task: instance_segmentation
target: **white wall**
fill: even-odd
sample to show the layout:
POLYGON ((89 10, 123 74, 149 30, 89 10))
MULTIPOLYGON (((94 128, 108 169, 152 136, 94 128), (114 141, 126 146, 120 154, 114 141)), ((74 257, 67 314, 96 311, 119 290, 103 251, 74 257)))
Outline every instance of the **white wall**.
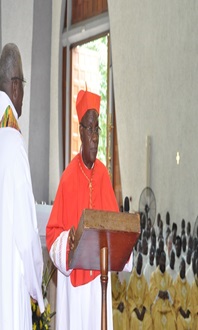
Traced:
MULTIPOLYGON (((50 94, 51 83, 50 79, 51 75, 51 33, 52 11, 52 1, 47 0, 25 1, 1 0, 1 14, 2 18, 0 23, 0 30, 2 38, 2 47, 9 42, 13 42, 17 44, 21 53, 23 65, 24 76, 27 81, 24 92, 22 115, 19 120, 21 130, 26 142, 29 158, 35 199, 39 202, 44 201, 48 203, 49 193, 49 148, 50 142, 49 138, 50 122, 50 94)), ((56 106, 56 110, 59 108, 56 106)))
POLYGON ((23 104, 22 115, 19 120, 20 126, 28 147, 29 135, 29 126, 30 104, 31 77, 32 44, 33 18, 33 2, 31 1, 17 0, 19 1, 7 0, 1 0, 1 27, 2 47, 9 42, 14 42, 18 46, 21 53, 23 65, 24 76, 27 82, 25 89, 23 104))
POLYGON ((62 3, 66 2, 64 1, 53 1, 52 10, 52 28, 51 51, 51 82, 50 105, 50 146, 49 169, 49 201, 53 201, 56 193, 62 172, 62 121, 61 123, 62 117, 62 98, 61 100, 62 86, 61 81, 62 75, 62 67, 61 63, 62 53, 61 39, 62 29, 62 21, 61 17, 65 15, 61 15, 62 11, 62 3))
POLYGON ((167 210, 169 210, 172 221, 180 222, 183 217, 188 221, 194 222, 198 213, 198 149, 195 143, 198 141, 197 118, 198 90, 198 58, 197 54, 198 46, 198 2, 182 0, 156 0, 146 1, 130 0, 120 1, 108 0, 110 17, 110 23, 112 46, 116 111, 118 130, 119 150, 123 196, 133 196, 133 208, 137 210, 141 192, 146 184, 146 135, 151 136, 151 187, 155 193, 157 204, 157 210, 164 218, 167 210), (176 154, 178 150, 180 154, 180 165, 176 164, 176 154))
POLYGON ((31 167, 32 180, 33 188, 36 200, 39 203, 43 201, 48 203, 49 191, 49 160, 50 112, 50 89, 51 85, 50 81, 51 73, 51 39, 52 17, 52 0, 34 0, 33 29, 32 47, 31 80, 30 110, 29 133, 29 159, 31 167))

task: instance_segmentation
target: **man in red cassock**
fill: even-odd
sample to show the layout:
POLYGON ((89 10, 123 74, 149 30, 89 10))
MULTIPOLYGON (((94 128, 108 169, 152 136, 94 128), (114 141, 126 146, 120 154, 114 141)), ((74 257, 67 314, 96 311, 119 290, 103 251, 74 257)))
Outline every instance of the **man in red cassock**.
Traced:
MULTIPOLYGON (((62 330, 101 329, 101 292, 100 271, 95 271, 83 270, 77 269, 73 270, 67 268, 67 264, 68 250, 73 247, 75 231, 83 210, 87 208, 108 211, 119 211, 118 207, 107 169, 101 161, 96 158, 98 149, 99 136, 100 130, 99 124, 100 96, 91 92, 81 90, 78 94, 76 104, 76 108, 79 121, 79 131, 82 144, 80 151, 71 162, 63 173, 59 185, 50 217, 46 229, 46 234, 47 246, 52 260, 58 270, 56 321, 56 330, 62 330)), ((111 281, 109 281, 107 288, 107 314, 108 330, 113 330, 112 310, 111 281)), ((131 271, 132 265, 132 257, 124 269, 131 271)))

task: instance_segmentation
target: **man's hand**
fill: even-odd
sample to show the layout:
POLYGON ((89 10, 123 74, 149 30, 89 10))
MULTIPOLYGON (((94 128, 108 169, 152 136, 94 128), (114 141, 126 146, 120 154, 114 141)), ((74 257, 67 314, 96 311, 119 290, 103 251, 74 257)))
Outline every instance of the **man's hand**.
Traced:
POLYGON ((72 226, 69 232, 68 239, 69 247, 71 251, 74 247, 75 232, 75 230, 74 226, 72 226))
POLYGON ((143 306, 140 316, 140 321, 143 321, 146 310, 147 309, 143 306))
POLYGON ((135 307, 134 312, 135 312, 138 319, 139 320, 141 320, 141 315, 138 309, 136 308, 135 307))
POLYGON ((122 314, 124 310, 124 303, 122 302, 120 302, 117 308, 122 314))
POLYGON ((180 306, 179 311, 183 318, 186 318, 186 314, 182 307, 181 308, 180 306))
POLYGON ((160 290, 158 294, 158 297, 164 300, 169 299, 168 293, 169 292, 160 290))
POLYGON ((180 306, 179 311, 182 316, 182 317, 186 319, 187 317, 188 319, 190 315, 190 311, 188 309, 187 312, 184 311, 182 307, 181 308, 180 306))
POLYGON ((189 318, 190 315, 190 311, 188 309, 186 313, 186 318, 189 318))
POLYGON ((36 301, 35 299, 31 297, 31 299, 32 303, 36 304, 37 303, 37 299, 36 301))

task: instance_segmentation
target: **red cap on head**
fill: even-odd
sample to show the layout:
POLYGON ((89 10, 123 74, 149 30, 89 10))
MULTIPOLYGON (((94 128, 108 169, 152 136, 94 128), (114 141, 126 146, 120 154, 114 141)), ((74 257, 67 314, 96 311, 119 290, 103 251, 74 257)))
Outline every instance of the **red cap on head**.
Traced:
POLYGON ((77 97, 76 104, 76 108, 79 122, 80 122, 82 118, 88 110, 93 109, 97 111, 99 115, 100 111, 100 96, 91 92, 87 91, 80 90, 77 97))

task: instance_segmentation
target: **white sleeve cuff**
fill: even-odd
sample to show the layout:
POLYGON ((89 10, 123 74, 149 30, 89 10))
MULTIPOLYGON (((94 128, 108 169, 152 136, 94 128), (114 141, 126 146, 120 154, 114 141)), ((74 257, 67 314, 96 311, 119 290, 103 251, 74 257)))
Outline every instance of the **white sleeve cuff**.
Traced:
POLYGON ((69 231, 63 231, 54 242, 51 247, 49 254, 52 261, 59 271, 63 273, 64 275, 68 276, 70 275, 72 270, 66 270, 66 262, 67 254, 66 252, 67 242, 69 231))

